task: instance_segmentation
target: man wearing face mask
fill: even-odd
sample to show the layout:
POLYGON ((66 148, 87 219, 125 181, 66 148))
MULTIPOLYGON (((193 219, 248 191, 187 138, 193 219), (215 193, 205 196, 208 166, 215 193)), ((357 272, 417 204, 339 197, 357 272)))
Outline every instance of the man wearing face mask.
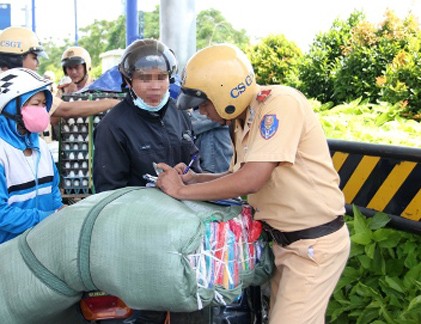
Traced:
MULTIPOLYGON (((108 113, 104 117, 97 126, 94 133, 94 145, 95 143, 93 177, 96 192, 130 186, 145 186, 147 181, 142 176, 147 173, 156 175, 152 163, 163 160, 173 166, 180 162, 188 163, 198 151, 194 143, 191 121, 187 113, 176 109, 175 102, 170 96, 169 88, 171 80, 177 69, 177 65, 175 57, 168 47, 159 41, 150 39, 135 41, 127 47, 122 56, 119 68, 123 81, 128 85, 128 92, 125 98, 108 113)), ((201 172, 197 159, 192 168, 201 172)))
POLYGON ((48 147, 45 141, 38 135, 49 126, 49 113, 52 103, 52 95, 49 88, 52 82, 39 76, 36 72, 23 68, 14 68, 0 74, 0 204, 0 243, 7 241, 22 233, 59 209, 63 207, 59 186, 59 175, 48 147))
MULTIPOLYGON (((97 126, 94 133, 94 143, 95 147, 94 156, 93 178, 96 192, 100 192, 130 186, 145 186, 147 181, 142 176, 147 173, 155 175, 153 162, 164 160, 169 164, 174 166, 181 161, 187 164, 198 151, 194 143, 191 121, 187 113, 176 109, 175 100, 170 97, 170 83, 177 70, 176 58, 167 46, 158 41, 149 39, 135 41, 127 47, 122 56, 119 68, 123 81, 128 85, 128 92, 124 100, 107 113, 97 126)), ((171 323, 202 323, 207 321, 201 317, 206 315, 203 310, 191 313, 171 313, 171 323)), ((143 311, 136 323, 164 323, 167 312, 143 311)), ((197 158, 191 169, 201 171, 197 158)))

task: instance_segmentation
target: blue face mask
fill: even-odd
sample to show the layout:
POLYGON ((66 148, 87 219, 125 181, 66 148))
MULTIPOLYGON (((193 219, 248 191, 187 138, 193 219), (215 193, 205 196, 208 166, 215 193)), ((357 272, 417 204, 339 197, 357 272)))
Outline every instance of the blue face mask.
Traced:
POLYGON ((158 105, 154 106, 149 105, 140 98, 138 96, 137 98, 133 100, 133 102, 138 108, 151 112, 157 112, 163 108, 168 101, 168 100, 170 96, 170 92, 168 90, 163 97, 158 105))

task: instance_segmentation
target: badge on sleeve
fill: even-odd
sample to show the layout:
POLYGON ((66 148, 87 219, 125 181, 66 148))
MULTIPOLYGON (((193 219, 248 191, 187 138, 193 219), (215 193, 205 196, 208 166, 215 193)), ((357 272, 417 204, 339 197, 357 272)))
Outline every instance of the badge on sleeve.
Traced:
POLYGON ((261 136, 266 140, 271 138, 277 131, 279 124, 279 120, 277 119, 275 114, 266 114, 268 115, 264 115, 261 121, 260 130, 261 136))

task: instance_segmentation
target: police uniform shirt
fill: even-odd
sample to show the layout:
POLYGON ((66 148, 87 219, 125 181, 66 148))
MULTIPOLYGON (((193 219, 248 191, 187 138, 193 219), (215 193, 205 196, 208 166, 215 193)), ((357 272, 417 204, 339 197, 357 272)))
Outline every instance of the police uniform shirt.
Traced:
POLYGON ((60 98, 56 96, 53 96, 53 99, 51 108, 49 112, 49 115, 52 116, 58 107, 62 102, 63 100, 60 98))
POLYGON ((231 164, 231 171, 237 171, 243 162, 277 162, 281 163, 274 169, 268 182, 256 193, 248 196, 248 201, 256 210, 255 218, 266 222, 273 227, 282 231, 294 231, 324 224, 343 214, 345 201, 343 194, 339 188, 339 177, 333 166, 325 136, 317 117, 305 97, 298 91, 292 88, 278 85, 261 87, 260 92, 252 102, 248 110, 244 127, 236 120, 234 132, 236 152, 231 164))

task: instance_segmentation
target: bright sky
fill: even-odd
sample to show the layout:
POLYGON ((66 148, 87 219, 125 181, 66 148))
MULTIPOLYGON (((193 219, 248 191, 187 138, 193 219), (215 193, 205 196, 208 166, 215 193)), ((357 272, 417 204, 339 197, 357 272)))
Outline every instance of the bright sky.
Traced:
MULTIPOLYGON (((347 19, 354 9, 362 10, 373 24, 380 23, 387 8, 392 9, 400 18, 404 18, 411 11, 416 15, 421 23, 421 0, 296 0, 292 1, 272 0, 196 0, 196 12, 212 7, 221 11, 224 17, 237 29, 244 28, 252 39, 266 36, 270 34, 284 34, 288 39, 297 43, 305 51, 318 32, 323 32, 329 30, 335 18, 347 19)), ((122 0, 58 0, 34 0, 36 5, 36 31, 41 40, 48 38, 67 38, 74 39, 74 3, 77 2, 78 20, 78 28, 83 27, 92 23, 96 20, 114 20, 125 11, 122 0)), ((12 25, 25 25, 28 21, 28 27, 32 27, 30 10, 33 0, 0 0, 1 3, 12 3, 12 25), (29 9, 25 17, 25 6, 29 9)), ((161 1, 157 0, 138 0, 138 10, 151 11, 161 1)))

